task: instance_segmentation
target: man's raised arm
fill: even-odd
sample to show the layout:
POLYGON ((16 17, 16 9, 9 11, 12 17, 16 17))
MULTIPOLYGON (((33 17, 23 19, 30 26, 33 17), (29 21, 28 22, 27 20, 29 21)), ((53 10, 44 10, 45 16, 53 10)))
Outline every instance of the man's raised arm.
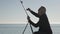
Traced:
POLYGON ((29 11, 34 15, 39 18, 40 16, 29 8, 27 10, 29 11))

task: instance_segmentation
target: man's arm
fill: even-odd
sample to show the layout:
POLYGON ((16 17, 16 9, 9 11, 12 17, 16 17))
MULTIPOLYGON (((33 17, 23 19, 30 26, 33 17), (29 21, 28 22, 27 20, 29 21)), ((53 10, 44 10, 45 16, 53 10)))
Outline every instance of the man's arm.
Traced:
POLYGON ((27 10, 29 11, 34 15, 39 18, 40 18, 40 16, 29 8, 27 10))
POLYGON ((29 23, 35 27, 38 27, 38 24, 36 24, 31 21, 29 15, 28 18, 27 18, 29 23))
POLYGON ((29 19, 29 23, 35 27, 38 27, 38 25, 34 23, 30 20, 29 19))
POLYGON ((34 15, 39 18, 40 16, 38 14, 31 10, 30 12, 34 15))

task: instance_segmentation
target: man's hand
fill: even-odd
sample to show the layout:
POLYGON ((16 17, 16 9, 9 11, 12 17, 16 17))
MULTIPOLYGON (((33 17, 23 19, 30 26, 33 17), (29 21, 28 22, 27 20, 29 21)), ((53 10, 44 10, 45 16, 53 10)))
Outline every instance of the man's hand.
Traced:
POLYGON ((30 18, 31 17, 27 16, 27 19, 30 24, 30 18))
POLYGON ((31 9, 29 8, 25 10, 31 11, 31 9))
POLYGON ((31 19, 29 18, 31 17, 27 16, 28 21, 31 19))

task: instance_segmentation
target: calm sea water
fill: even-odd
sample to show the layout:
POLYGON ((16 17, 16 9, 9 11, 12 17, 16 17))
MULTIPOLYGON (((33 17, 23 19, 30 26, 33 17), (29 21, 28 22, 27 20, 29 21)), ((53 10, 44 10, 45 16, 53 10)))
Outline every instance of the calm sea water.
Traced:
MULTIPOLYGON (((23 31, 26 25, 27 24, 0 24, 0 34, 22 34, 23 31)), ((51 29, 52 27, 53 34, 60 34, 60 24, 51 24, 51 29)), ((29 26, 29 24, 27 28, 24 33, 25 34, 32 34, 31 30, 29 26)), ((38 28, 34 28, 33 26, 33 30, 36 31, 38 30, 38 28)))

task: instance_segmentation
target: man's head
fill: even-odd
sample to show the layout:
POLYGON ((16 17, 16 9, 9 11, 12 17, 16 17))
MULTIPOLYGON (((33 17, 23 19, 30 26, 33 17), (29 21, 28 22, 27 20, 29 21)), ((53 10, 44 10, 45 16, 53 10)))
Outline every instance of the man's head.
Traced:
POLYGON ((40 16, 46 13, 46 8, 43 6, 41 6, 38 10, 38 15, 40 15, 40 16))

